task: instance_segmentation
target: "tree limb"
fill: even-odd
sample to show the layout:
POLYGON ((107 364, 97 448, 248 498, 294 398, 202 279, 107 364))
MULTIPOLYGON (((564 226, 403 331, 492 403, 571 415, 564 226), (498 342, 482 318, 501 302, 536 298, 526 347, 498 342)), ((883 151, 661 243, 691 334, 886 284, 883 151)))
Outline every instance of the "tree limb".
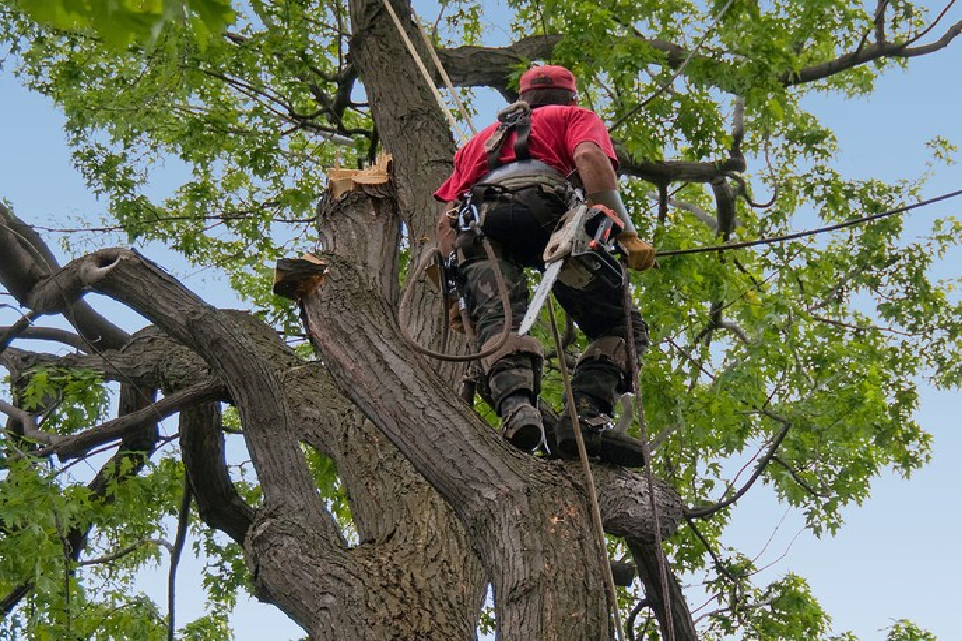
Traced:
POLYGON ((899 42, 875 42, 832 60, 801 69, 797 74, 789 72, 779 75, 778 80, 787 86, 793 86, 823 79, 852 68, 883 58, 909 58, 923 56, 945 48, 962 32, 962 19, 952 25, 938 40, 929 44, 915 47, 909 46, 914 40, 899 42))
POLYGON ((685 510, 685 518, 706 518, 731 505, 743 496, 754 484, 774 457, 778 448, 790 429, 791 422, 763 409, 765 414, 783 425, 782 429, 773 440, 763 458, 758 462, 752 475, 744 485, 730 497, 713 505, 685 510))
POLYGON ((190 516, 190 510, 192 499, 190 482, 186 477, 184 481, 182 498, 178 515, 177 528, 174 543, 170 549, 170 566, 168 578, 168 619, 167 624, 168 632, 167 637, 169 641, 174 641, 176 628, 175 619, 175 597, 176 573, 186 539, 190 516))
POLYGON ((60 438, 48 444, 49 446, 39 451, 38 456, 55 454, 62 460, 70 460, 84 455, 92 448, 132 434, 146 425, 162 420, 188 407, 214 400, 226 400, 226 386, 219 381, 210 380, 205 382, 172 394, 153 404, 107 422, 78 434, 60 438))
POLYGON ((172 545, 165 540, 154 538, 146 538, 132 544, 113 553, 96 558, 77 561, 75 565, 82 566, 86 566, 110 563, 120 559, 130 554, 145 545, 150 544, 165 548, 170 552, 172 545))
MULTIPOLYGON (((22 331, 16 332, 16 337, 25 340, 37 340, 57 342, 67 345, 80 351, 88 353, 91 351, 90 344, 77 334, 72 332, 55 328, 45 327, 27 327, 22 331)), ((0 327, 0 334, 14 331, 13 327, 0 327)), ((0 353, 6 346, 1 338, 0 340, 0 353)))
POLYGON ((180 415, 180 441, 185 469, 201 518, 212 527, 224 532, 235 541, 242 544, 253 521, 254 511, 239 495, 229 474, 226 461, 220 407, 215 403, 208 403, 185 409, 180 415))
POLYGON ((668 638, 667 632, 671 627, 671 633, 675 641, 698 641, 698 637, 687 602, 680 584, 672 571, 668 568, 668 595, 663 593, 656 550, 651 542, 628 538, 627 543, 637 566, 639 577, 645 587, 645 599, 657 618, 662 632, 662 638, 668 638), (672 622, 665 621, 665 600, 670 601, 672 622))
POLYGON ((56 299, 61 305, 45 311, 34 308, 29 302, 34 296, 34 290, 59 269, 56 258, 41 238, 33 229, 18 218, 4 205, 0 203, 0 254, 5 258, 0 263, 0 281, 20 304, 37 312, 63 311, 66 318, 88 343, 102 349, 117 348, 123 345, 129 337, 125 332, 96 312, 87 304, 73 297, 65 300, 63 296, 56 299))

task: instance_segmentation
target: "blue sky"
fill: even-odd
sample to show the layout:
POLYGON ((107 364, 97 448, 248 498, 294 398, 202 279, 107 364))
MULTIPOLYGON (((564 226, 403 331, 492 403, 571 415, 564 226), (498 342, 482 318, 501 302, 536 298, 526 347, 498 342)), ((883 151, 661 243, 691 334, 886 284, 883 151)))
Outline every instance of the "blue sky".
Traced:
MULTIPOLYGON (((935 436, 933 463, 907 481, 887 473, 873 485, 872 498, 862 506, 846 509, 847 524, 836 537, 818 540, 801 530, 800 519, 792 514, 783 520, 784 512, 764 489, 751 492, 738 506, 725 541, 752 556, 764 549, 760 563, 777 561, 764 577, 770 579, 792 570, 808 579, 817 597, 834 618, 836 631, 851 630, 867 641, 882 640, 893 618, 910 618, 947 641, 957 638, 958 579, 962 574, 962 558, 954 551, 955 533, 962 528, 962 499, 960 495, 962 438, 957 421, 962 414, 962 400, 957 392, 941 392, 923 386, 918 422, 935 436)), ((909 62, 908 71, 888 71, 870 99, 814 99, 806 104, 838 134, 841 150, 839 166, 848 176, 890 180, 919 174, 928 155, 922 143, 939 134, 962 145, 962 123, 958 122, 962 91, 956 78, 962 65, 962 40, 941 52, 909 62)), ((70 165, 59 113, 44 98, 27 93, 5 69, 0 74, 0 196, 9 200, 21 217, 32 223, 55 227, 72 226, 71 217, 97 218, 104 210, 70 165)), ((275 609, 257 604, 243 604, 237 615, 239 641, 299 638, 300 632, 275 609)), ((197 562, 183 566, 180 573, 178 619, 184 622, 203 608, 192 575, 201 569, 197 562)), ((207 273, 192 274, 160 251, 157 260, 185 279, 188 286, 209 299, 218 289, 207 273)), ((920 234, 934 218, 958 212, 956 200, 908 214, 908 228, 920 234)), ((962 188, 962 168, 954 166, 940 169, 926 191, 928 196, 962 188)), ((961 252, 956 252, 938 267, 941 277, 962 277, 961 252)), ((174 168, 152 186, 156 196, 172 189, 178 171, 174 168)), ((145 587, 163 603, 163 580, 145 580, 145 587)), ((11 320, 0 314, 0 325, 11 320)))

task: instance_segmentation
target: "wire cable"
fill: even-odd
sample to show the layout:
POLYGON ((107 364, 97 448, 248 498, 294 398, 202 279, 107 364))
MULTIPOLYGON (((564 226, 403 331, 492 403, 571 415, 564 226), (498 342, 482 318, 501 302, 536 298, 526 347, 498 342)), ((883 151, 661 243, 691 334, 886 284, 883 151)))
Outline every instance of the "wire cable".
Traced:
POLYGON ((962 195, 962 188, 919 202, 871 215, 845 221, 841 223, 810 230, 785 235, 735 243, 730 243, 697 248, 657 251, 656 256, 660 258, 718 251, 732 250, 787 241, 816 235, 881 219, 930 205, 962 195))

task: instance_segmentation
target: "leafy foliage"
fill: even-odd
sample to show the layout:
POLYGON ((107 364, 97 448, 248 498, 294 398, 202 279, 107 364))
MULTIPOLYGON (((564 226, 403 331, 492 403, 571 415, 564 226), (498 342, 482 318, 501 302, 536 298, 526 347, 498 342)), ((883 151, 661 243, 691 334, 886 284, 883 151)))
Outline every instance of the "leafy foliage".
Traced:
MULTIPOLYGON (((709 506, 745 480, 736 470, 760 460, 778 434, 785 436, 759 477, 819 535, 838 532, 845 508, 869 499, 872 481, 886 468, 907 476, 929 461, 932 439, 914 419, 920 378, 949 389, 962 383, 962 307, 955 282, 933 282, 935 261, 962 242, 962 223, 952 218, 935 221, 930 232, 911 238, 897 217, 818 238, 779 243, 754 250, 663 259, 661 268, 636 278, 635 292, 653 333, 644 371, 643 399, 649 432, 663 436, 653 466, 694 506, 709 506)), ((74 162, 94 191, 110 201, 110 220, 131 244, 160 241, 196 265, 220 267, 266 319, 291 334, 298 321, 270 295, 268 263, 317 244, 312 212, 324 189, 323 168, 365 161, 376 144, 373 127, 347 58, 346 8, 341 3, 251 1, 233 15, 223 1, 118 3, 21 1, 0 7, 0 35, 22 80, 64 109, 74 162), (160 203, 147 198, 144 188, 166 165, 181 173, 178 189, 160 203)), ((621 146, 636 159, 716 160, 729 154, 734 95, 744 100, 746 136, 742 146, 753 167, 752 188, 776 194, 773 205, 761 212, 739 199, 733 239, 753 239, 893 208, 918 198, 933 166, 951 161, 955 148, 943 138, 930 141, 931 166, 894 184, 847 178, 836 169, 837 138, 805 105, 812 94, 867 95, 880 71, 899 62, 883 59, 809 83, 796 83, 801 70, 854 50, 877 27, 863 6, 838 0, 692 3, 683 0, 597 3, 512 0, 511 36, 566 33, 553 58, 578 73, 584 101, 606 118, 621 146), (693 54, 682 63, 652 45, 651 38, 678 43, 693 54)), ((161 561, 158 545, 145 543, 107 568, 95 565, 70 578, 62 540, 71 527, 94 525, 92 556, 167 536, 182 487, 181 463, 168 451, 136 479, 111 486, 108 501, 92 501, 81 479, 8 458, 0 488, 0 589, 32 583, 34 606, 4 620, 4 632, 46 639, 99 621, 118 638, 161 638, 163 621, 159 606, 129 592, 135 570, 161 561)), ((731 509, 722 509, 669 541, 675 568, 708 576, 704 586, 717 608, 704 622, 705 638, 840 639, 803 578, 790 574, 758 587, 754 562, 722 544, 731 509)), ((623 185, 640 231, 663 249, 718 244, 718 233, 694 212, 714 211, 713 195, 701 185, 680 186, 671 198, 689 205, 658 221, 646 183, 632 178, 623 185)), ((105 413, 106 388, 87 372, 36 371, 21 393, 26 408, 49 407, 48 396, 60 399, 44 426, 64 435, 88 427, 105 413)), ((225 614, 250 582, 240 549, 195 521, 196 551, 209 559, 206 587, 212 614, 181 628, 183 639, 226 638, 225 614)), ((476 45, 489 36, 483 3, 449 2, 437 37, 440 42, 476 45)), ((311 449, 306 458, 329 508, 348 529, 351 517, 345 490, 331 461, 311 449)), ((884 23, 891 40, 915 33, 926 24, 923 9, 898 2, 884 23)), ((889 630, 889 641, 935 638, 900 620, 889 630)), ((549 368, 544 395, 558 407, 562 387, 549 368)), ((260 500, 256 483, 233 469, 250 501, 260 500)))
POLYGON ((204 35, 219 33, 232 19, 234 15, 229 0, 124 0, 120 2, 105 0, 15 0, 18 7, 37 21, 62 30, 90 29, 111 46, 119 48, 134 40, 147 40, 153 38, 164 24, 189 18, 195 31, 204 35))

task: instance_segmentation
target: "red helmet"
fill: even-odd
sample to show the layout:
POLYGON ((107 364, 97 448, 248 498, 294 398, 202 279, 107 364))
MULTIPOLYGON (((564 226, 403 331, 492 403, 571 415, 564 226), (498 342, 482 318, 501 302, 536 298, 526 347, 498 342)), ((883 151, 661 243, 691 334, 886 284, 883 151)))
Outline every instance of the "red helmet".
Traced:
POLYGON ((520 79, 520 91, 524 93, 530 90, 545 89, 564 89, 577 94, 576 80, 571 71, 561 65, 544 65, 533 67, 525 72, 520 79))

